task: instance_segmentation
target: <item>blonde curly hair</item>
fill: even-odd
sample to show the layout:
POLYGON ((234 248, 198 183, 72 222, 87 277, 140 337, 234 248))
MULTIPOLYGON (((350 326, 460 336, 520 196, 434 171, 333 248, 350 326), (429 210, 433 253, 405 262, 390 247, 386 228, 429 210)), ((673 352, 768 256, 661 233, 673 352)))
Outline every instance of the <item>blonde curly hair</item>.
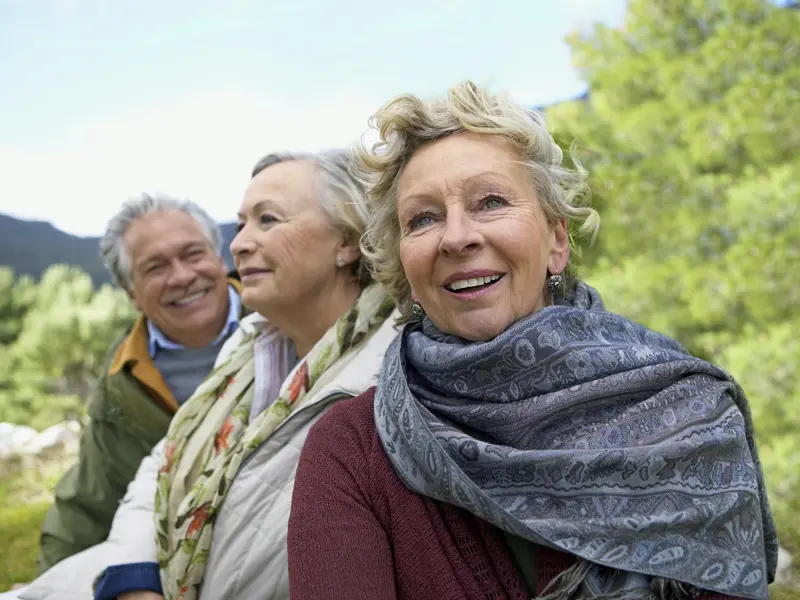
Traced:
MULTIPOLYGON (((470 81, 464 81, 450 88, 446 96, 426 102, 411 94, 404 94, 392 100, 370 118, 370 127, 379 133, 380 141, 368 148, 363 141, 355 146, 351 166, 354 176, 364 183, 372 213, 361 240, 361 252, 370 264, 374 279, 384 285, 394 297, 403 316, 409 318, 412 304, 411 290, 400 260, 399 246, 401 234, 397 211, 397 188, 399 177, 415 152, 425 144, 462 131, 494 135, 510 140, 530 173, 542 208, 549 222, 553 223, 562 218, 579 223, 578 236, 593 242, 599 227, 599 214, 589 206, 588 176, 571 150, 570 155, 575 168, 562 166, 563 153, 550 134, 540 113, 523 107, 504 94, 494 94, 470 81)), ((574 236, 570 235, 571 254, 580 252, 574 236)), ((567 278, 574 276, 572 256, 566 271, 567 278)))

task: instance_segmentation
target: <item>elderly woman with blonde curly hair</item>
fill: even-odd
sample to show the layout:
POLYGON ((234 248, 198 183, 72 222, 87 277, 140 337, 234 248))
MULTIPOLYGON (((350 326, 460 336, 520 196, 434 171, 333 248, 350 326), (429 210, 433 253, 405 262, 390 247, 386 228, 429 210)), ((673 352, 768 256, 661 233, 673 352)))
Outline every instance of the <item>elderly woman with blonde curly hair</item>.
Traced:
POLYGON ((596 235, 599 216, 586 205, 585 171, 562 166, 562 154, 538 114, 467 82, 453 87, 445 98, 426 103, 408 94, 392 101, 373 117, 381 139, 373 149, 358 148, 355 165, 367 182, 373 213, 361 245, 374 264, 376 278, 391 291, 409 323, 388 349, 376 388, 334 407, 310 432, 298 466, 288 536, 290 589, 293 600, 327 599, 414 600, 553 598, 765 598, 775 569, 777 545, 745 395, 724 370, 692 356, 675 341, 605 310, 597 291, 575 278, 570 222, 577 234, 596 235))

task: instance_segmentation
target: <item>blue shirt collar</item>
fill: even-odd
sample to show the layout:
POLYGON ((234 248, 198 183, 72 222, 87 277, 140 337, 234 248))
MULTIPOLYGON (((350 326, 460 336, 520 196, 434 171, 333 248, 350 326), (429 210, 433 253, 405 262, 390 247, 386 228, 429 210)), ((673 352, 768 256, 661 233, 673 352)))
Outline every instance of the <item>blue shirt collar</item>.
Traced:
MULTIPOLYGON (((216 345, 223 341, 237 328, 241 309, 241 301, 239 296, 233 286, 228 285, 229 306, 229 310, 226 322, 219 334, 210 345, 216 345)), ((185 349, 186 347, 176 343, 167 338, 148 318, 146 322, 148 334, 148 350, 151 358, 155 358, 158 349, 179 350, 185 349)))

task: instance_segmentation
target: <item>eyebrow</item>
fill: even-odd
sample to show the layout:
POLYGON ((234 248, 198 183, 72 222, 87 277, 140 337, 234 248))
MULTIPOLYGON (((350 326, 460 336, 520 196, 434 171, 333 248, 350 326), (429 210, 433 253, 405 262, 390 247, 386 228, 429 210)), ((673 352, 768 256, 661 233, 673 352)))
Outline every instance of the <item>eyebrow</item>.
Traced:
MULTIPOLYGON (((269 199, 264 199, 254 204, 250 210, 250 212, 255 213, 259 212, 265 208, 265 207, 269 207, 275 209, 279 208, 277 204, 273 201, 269 199)), ((241 212, 237 212, 237 219, 244 219, 245 215, 241 212)))
MULTIPOLYGON (((470 176, 459 182, 459 187, 470 190, 480 186, 475 184, 485 184, 489 183, 487 180, 501 181, 507 184, 513 184, 512 178, 493 170, 488 170, 470 176)), ((415 201, 430 200, 431 198, 439 196, 438 190, 434 192, 428 190, 424 190, 419 192, 404 196, 404 200, 409 201, 415 201)))

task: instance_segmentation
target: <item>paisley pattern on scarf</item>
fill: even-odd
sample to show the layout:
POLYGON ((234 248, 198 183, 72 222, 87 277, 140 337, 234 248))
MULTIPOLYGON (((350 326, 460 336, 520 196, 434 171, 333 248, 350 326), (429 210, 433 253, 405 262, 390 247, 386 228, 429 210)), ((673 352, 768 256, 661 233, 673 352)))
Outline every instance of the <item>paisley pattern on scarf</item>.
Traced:
POLYGON ((768 504, 747 400, 735 381, 722 369, 689 355, 677 342, 604 309, 597 291, 580 283, 569 305, 548 307, 516 323, 490 342, 474 343, 440 332, 430 320, 408 326, 387 352, 375 396, 375 419, 382 445, 402 482, 417 493, 459 506, 512 534, 577 555, 584 597, 607 597, 612 590, 622 598, 651 597, 651 578, 665 578, 676 591, 694 587, 751 598, 768 598, 767 585, 774 577, 777 558, 777 537, 768 504))
POLYGON ((259 332, 247 336, 224 363, 214 370, 176 414, 168 431, 165 451, 166 461, 159 474, 155 504, 157 543, 163 593, 166 600, 195 600, 203 578, 211 542, 214 519, 241 464, 294 412, 303 407, 305 400, 314 396, 315 386, 322 375, 381 326, 394 309, 394 303, 380 286, 373 284, 363 290, 355 305, 328 330, 283 384, 276 401, 250 423, 250 411, 254 398, 254 344, 259 332))

